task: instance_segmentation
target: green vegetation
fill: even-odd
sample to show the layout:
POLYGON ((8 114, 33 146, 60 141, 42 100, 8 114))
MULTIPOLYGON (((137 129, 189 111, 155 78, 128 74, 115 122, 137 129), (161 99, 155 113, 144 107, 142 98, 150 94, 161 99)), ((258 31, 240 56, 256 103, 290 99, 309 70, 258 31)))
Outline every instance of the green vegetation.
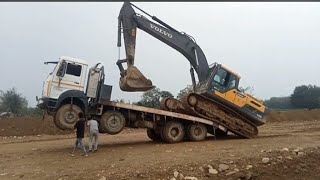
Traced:
POLYGON ((133 104, 147 107, 158 108, 160 107, 160 98, 170 97, 174 97, 170 92, 166 91, 162 91, 158 88, 154 88, 154 89, 144 92, 142 96, 140 101, 133 103, 133 104))
POLYGON ((28 102, 26 98, 21 94, 17 92, 16 88, 12 88, 10 89, 5 91, 1 91, 0 89, 0 113, 4 113, 3 112, 10 114, 12 113, 15 116, 26 116, 24 115, 31 116, 41 116, 43 111, 38 108, 36 108, 28 107, 28 102))
POLYGON ((177 96, 177 99, 181 100, 183 97, 189 93, 193 92, 193 86, 191 85, 186 85, 188 86, 181 90, 180 91, 177 96))
POLYGON ((302 85, 297 87, 296 86, 291 96, 285 97, 273 97, 268 100, 264 100, 264 104, 271 109, 298 109, 305 108, 310 110, 313 109, 320 108, 320 87, 313 85, 302 85))
POLYGON ((319 108, 320 108, 320 87, 318 87, 314 85, 310 85, 306 86, 307 85, 303 85, 295 88, 293 93, 291 96, 291 103, 294 107, 299 108, 306 108, 310 110, 312 109, 319 108))

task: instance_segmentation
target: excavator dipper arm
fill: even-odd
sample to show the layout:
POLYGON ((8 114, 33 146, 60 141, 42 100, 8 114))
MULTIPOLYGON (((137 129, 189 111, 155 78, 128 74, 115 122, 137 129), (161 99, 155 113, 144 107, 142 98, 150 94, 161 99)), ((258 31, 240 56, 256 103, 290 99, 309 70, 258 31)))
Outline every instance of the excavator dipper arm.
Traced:
MULTIPOLYGON (((134 65, 136 37, 136 32, 137 28, 142 30, 178 51, 186 57, 190 63, 191 67, 191 76, 194 69, 197 73, 199 82, 206 80, 209 74, 209 68, 208 63, 204 54, 200 47, 195 42, 192 37, 184 33, 179 32, 156 17, 150 15, 129 2, 124 2, 118 18, 118 47, 121 47, 121 29, 123 32, 126 56, 126 59, 118 60, 117 64, 121 72, 120 87, 123 91, 145 91, 153 88, 152 82, 144 77, 144 76, 134 65), (145 17, 136 13, 132 6, 137 8, 152 18, 155 22, 151 21, 145 17), (127 68, 125 71, 121 64, 127 62, 127 68)), ((194 76, 192 78, 194 86, 195 84, 195 79, 194 76)))

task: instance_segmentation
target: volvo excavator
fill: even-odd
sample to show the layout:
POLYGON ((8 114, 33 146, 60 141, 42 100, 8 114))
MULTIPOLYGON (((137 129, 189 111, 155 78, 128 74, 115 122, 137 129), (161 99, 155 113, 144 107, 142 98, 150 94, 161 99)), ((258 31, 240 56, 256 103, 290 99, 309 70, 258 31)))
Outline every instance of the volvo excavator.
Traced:
POLYGON ((136 33, 138 28, 173 48, 185 56, 190 64, 190 73, 194 91, 181 100, 170 98, 165 98, 161 103, 161 108, 165 110, 192 115, 207 119, 225 127, 234 134, 247 138, 252 138, 258 135, 258 131, 257 127, 265 124, 269 110, 264 106, 262 101, 254 97, 239 90, 239 84, 240 76, 236 73, 224 66, 218 63, 213 63, 210 67, 204 53, 192 36, 177 30, 156 17, 149 14, 133 4, 129 2, 124 2, 119 14, 118 21, 118 41, 117 46, 121 48, 121 35, 123 34, 125 48, 126 58, 116 61, 120 71, 120 80, 119 84, 122 91, 134 92, 135 91, 146 91, 155 87, 150 80, 145 77, 134 64, 135 58, 136 33), (140 14, 136 13, 135 9, 141 11, 145 16, 140 14), (127 67, 125 70, 122 63, 126 63, 127 67), (194 70, 197 74, 198 82, 196 80, 194 70), (152 20, 146 17, 150 17, 152 20))

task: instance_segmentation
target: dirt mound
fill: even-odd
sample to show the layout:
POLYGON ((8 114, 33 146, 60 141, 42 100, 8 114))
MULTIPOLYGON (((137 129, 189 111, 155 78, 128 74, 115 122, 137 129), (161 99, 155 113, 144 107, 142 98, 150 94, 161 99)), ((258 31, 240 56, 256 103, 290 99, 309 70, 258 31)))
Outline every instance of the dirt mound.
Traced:
POLYGON ((317 109, 313 110, 299 110, 281 111, 275 111, 271 112, 271 113, 268 119, 267 118, 267 123, 270 122, 274 122, 293 121, 301 121, 301 122, 305 121, 309 121, 320 120, 320 109, 317 109))
MULTIPOLYGON (((73 130, 61 130, 56 127, 53 122, 53 118, 48 116, 45 119, 32 117, 23 117, 5 118, 1 118, 0 121, 0 136, 22 136, 37 135, 41 134, 54 135, 62 135, 69 134, 73 133, 73 130)), ((120 133, 129 133, 145 131, 144 129, 139 128, 126 128, 120 133)))
POLYGON ((46 134, 51 135, 64 134, 68 134, 72 132, 73 131, 63 131, 56 128, 51 117, 48 117, 42 120, 42 118, 26 117, 15 117, 13 118, 1 118, 0 121, 0 136, 24 136, 31 135, 46 134))

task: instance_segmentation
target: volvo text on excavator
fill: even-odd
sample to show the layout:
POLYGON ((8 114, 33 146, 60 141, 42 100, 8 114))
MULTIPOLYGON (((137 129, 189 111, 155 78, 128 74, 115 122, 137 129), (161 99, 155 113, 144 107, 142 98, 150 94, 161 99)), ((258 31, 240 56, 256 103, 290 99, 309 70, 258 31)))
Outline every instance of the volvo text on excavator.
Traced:
POLYGON ((210 67, 204 53, 192 37, 186 33, 180 32, 156 17, 151 15, 139 8, 129 2, 124 2, 119 14, 118 21, 118 47, 121 47, 121 34, 123 34, 126 55, 125 59, 116 61, 121 75, 119 83, 121 90, 130 92, 137 91, 146 91, 155 88, 150 79, 148 79, 134 66, 135 56, 136 32, 138 28, 142 30, 178 51, 186 57, 190 64, 190 71, 193 88, 193 92, 181 100, 171 98, 167 98, 162 101, 162 108, 166 110, 198 116, 212 121, 225 127, 230 131, 240 136, 248 138, 255 137, 258 133, 257 126, 263 125, 266 121, 266 117, 269 111, 264 105, 262 101, 250 95, 240 91, 238 87, 239 85, 240 76, 226 67, 218 63, 213 63, 210 67), (135 12, 134 7, 151 18, 151 20, 144 16, 135 12), (198 83, 193 72, 196 71, 198 78, 198 83), (127 67, 125 70, 122 63, 127 63, 127 67))

